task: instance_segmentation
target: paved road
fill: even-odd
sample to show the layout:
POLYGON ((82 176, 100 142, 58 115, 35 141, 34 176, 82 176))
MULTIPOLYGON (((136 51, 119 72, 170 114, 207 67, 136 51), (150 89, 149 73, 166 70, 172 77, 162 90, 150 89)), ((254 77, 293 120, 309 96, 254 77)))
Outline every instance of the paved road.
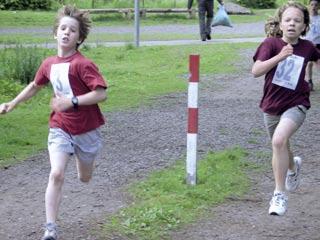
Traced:
MULTIPOLYGON (((213 32, 217 34, 230 34, 253 35, 264 35, 264 22, 256 22, 254 23, 247 23, 233 24, 233 28, 219 26, 213 28, 213 32)), ((141 33, 168 33, 189 34, 198 33, 199 29, 198 25, 173 24, 173 25, 144 26, 140 26, 141 33)), ((28 28, 18 27, 12 28, 0 27, 0 34, 5 34, 12 33, 12 34, 19 33, 33 33, 42 34, 46 35, 52 33, 52 27, 32 27, 28 28)), ((134 31, 134 25, 130 26, 120 26, 116 27, 112 26, 106 26, 104 27, 100 26, 91 28, 93 33, 120 33, 118 34, 133 33, 134 31)))
MULTIPOLYGON (((234 24, 232 28, 220 26, 213 28, 213 40, 205 42, 205 44, 232 42, 261 42, 264 35, 264 22, 257 22, 255 23, 250 23, 234 24), (226 35, 229 37, 216 39, 214 37, 215 34, 220 35, 226 35), (235 35, 237 38, 230 38, 230 35, 235 35), (247 37, 249 36, 256 36, 254 37, 247 37)), ((175 25, 144 26, 140 26, 140 34, 164 33, 183 34, 193 34, 198 35, 199 29, 198 25, 187 25, 177 24, 175 25)), ((33 33, 39 36, 46 36, 52 33, 52 29, 48 27, 43 27, 39 28, 0 28, 0 34, 33 33)), ((92 33, 126 34, 130 33, 134 34, 134 26, 122 26, 120 27, 93 27, 92 33)), ((140 46, 170 45, 202 44, 204 43, 198 40, 172 40, 156 41, 152 41, 141 41, 140 46)), ((97 44, 104 46, 121 46, 126 45, 131 42, 124 42, 115 41, 111 42, 103 42, 97 44)), ((48 43, 46 44, 41 44, 41 46, 51 48, 57 47, 55 44, 48 43)), ((96 46, 97 43, 87 43, 87 45, 96 46)), ((11 47, 8 45, 0 45, 0 48, 7 47, 11 47)), ((28 45, 32 47, 32 44, 28 45)))

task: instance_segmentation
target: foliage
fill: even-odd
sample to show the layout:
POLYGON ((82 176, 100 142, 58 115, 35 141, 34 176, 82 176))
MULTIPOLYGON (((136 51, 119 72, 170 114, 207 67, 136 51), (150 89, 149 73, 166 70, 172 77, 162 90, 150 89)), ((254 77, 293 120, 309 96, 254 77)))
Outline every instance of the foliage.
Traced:
MULTIPOLYGON (((134 0, 129 0, 131 1, 125 0, 85 0, 87 1, 81 0, 60 0, 59 3, 62 4, 74 4, 81 8, 133 8, 134 6, 134 0)), ((140 7, 150 8, 154 7, 175 8, 181 7, 185 8, 187 5, 187 0, 140 0, 140 7)))
POLYGON ((18 44, 15 48, 7 48, 3 50, 0 56, 0 65, 3 66, 0 70, 0 78, 5 79, 12 80, 18 82, 22 84, 27 84, 32 81, 39 66, 41 62, 45 56, 45 52, 37 47, 36 46, 28 48, 18 44))
POLYGON ((247 7, 260 9, 264 9, 275 8, 276 6, 276 0, 235 0, 235 2, 241 5, 243 5, 247 7))
POLYGON ((190 186, 185 183, 186 170, 185 167, 185 161, 180 161, 168 169, 161 170, 153 173, 145 180, 139 183, 133 183, 129 190, 133 193, 134 201, 132 205, 121 210, 117 215, 113 216, 110 224, 106 225, 106 232, 112 232, 117 231, 133 239, 149 240, 156 239, 166 239, 168 232, 190 222, 199 216, 204 215, 208 207, 220 203, 228 196, 239 197, 245 192, 249 185, 244 170, 250 167, 244 160, 246 153, 240 148, 228 149, 221 152, 209 152, 208 155, 197 164, 197 186, 190 186))
POLYGON ((9 80, 4 80, 0 79, 0 95, 4 98, 12 98, 16 96, 23 88, 24 87, 20 84, 9 80))
POLYGON ((5 10, 21 10, 30 9, 34 10, 38 9, 47 10, 51 8, 51 6, 52 0, 0 0, 0 9, 5 10))

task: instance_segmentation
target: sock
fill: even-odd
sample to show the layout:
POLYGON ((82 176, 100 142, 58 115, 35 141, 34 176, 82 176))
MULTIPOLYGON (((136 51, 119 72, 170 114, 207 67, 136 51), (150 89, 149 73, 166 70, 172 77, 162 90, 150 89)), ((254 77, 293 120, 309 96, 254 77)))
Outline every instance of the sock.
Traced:
POLYGON ((288 169, 287 174, 289 175, 293 175, 297 172, 294 170, 288 169))

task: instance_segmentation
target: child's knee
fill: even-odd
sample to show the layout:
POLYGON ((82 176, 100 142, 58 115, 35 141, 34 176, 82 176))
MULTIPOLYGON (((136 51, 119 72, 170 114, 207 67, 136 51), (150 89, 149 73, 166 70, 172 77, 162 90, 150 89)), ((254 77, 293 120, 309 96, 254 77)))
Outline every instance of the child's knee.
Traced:
POLYGON ((55 184, 60 184, 64 182, 64 175, 63 171, 55 170, 54 170, 50 172, 50 181, 51 181, 55 184))
POLYGON ((281 136, 274 135, 272 140, 272 144, 273 148, 280 149, 286 147, 287 147, 287 139, 285 137, 281 136))

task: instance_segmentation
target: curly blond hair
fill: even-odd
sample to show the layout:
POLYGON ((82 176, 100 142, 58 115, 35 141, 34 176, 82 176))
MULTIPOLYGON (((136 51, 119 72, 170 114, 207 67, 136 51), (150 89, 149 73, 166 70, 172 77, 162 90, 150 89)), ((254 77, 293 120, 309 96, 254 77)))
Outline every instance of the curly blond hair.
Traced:
POLYGON ((265 23, 265 33, 267 37, 282 37, 282 32, 279 25, 280 25, 279 21, 277 17, 269 17, 265 23))

